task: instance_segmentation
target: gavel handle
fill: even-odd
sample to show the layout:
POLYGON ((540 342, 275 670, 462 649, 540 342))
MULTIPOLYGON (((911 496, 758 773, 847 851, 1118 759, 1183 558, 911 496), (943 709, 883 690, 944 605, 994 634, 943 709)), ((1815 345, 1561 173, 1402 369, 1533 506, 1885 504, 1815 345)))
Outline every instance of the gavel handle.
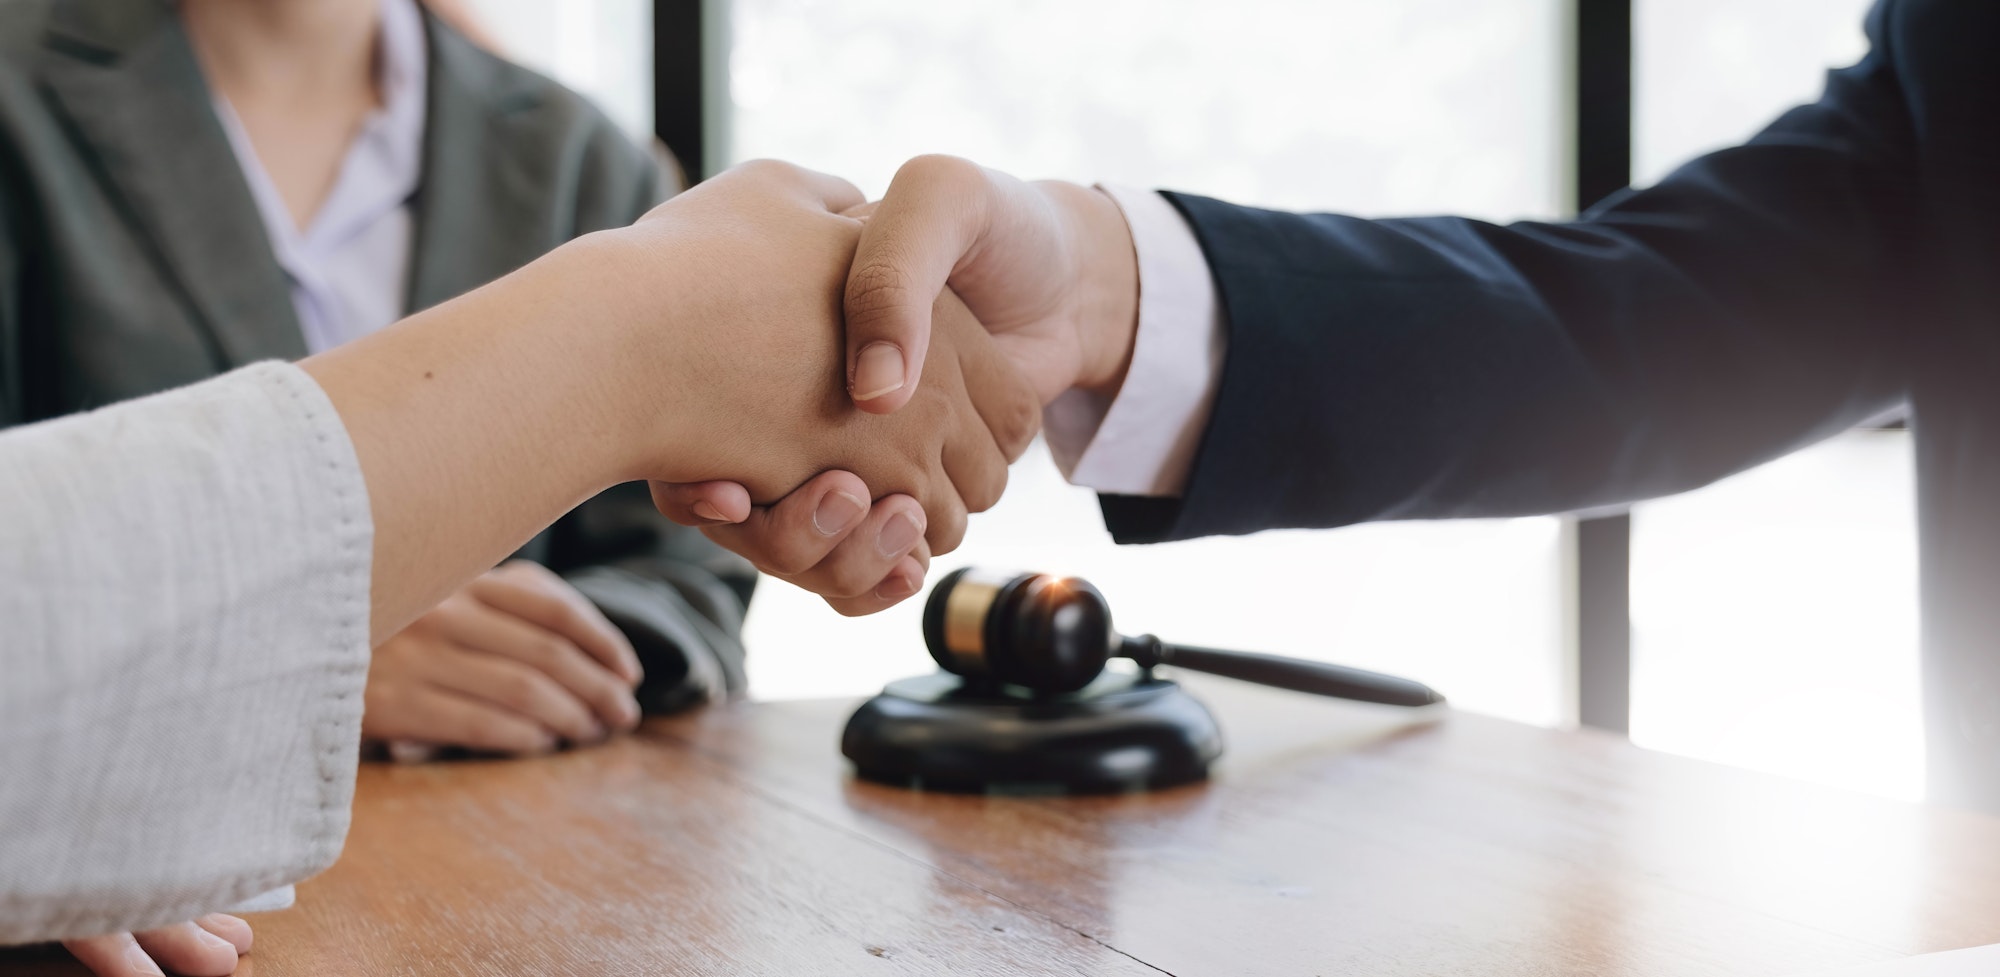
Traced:
POLYGON ((1395 706, 1418 707, 1443 703, 1444 697, 1426 685, 1412 680, 1350 667, 1265 654, 1166 644, 1150 634, 1124 639, 1121 655, 1132 658, 1143 666, 1168 665, 1299 692, 1395 706))

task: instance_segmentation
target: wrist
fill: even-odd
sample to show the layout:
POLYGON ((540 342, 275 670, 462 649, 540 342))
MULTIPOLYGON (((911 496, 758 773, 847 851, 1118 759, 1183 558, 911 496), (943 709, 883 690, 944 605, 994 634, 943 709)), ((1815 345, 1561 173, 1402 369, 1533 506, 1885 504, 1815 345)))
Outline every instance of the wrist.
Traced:
POLYGON ((579 414, 575 464, 605 486, 638 480, 695 480, 663 463, 667 459, 693 460, 691 451, 665 451, 666 446, 687 446, 699 433, 702 404, 690 395, 695 386, 690 371, 700 351, 683 348, 688 331, 678 327, 684 311, 699 302, 700 291, 677 279, 679 263, 658 253, 665 242, 637 240, 619 229, 578 238, 557 249, 565 293, 586 298, 560 318, 566 323, 552 370, 559 373, 570 408, 579 414), (682 302, 661 303, 656 296, 681 296, 682 302))
POLYGON ((1071 186, 1068 211, 1073 221, 1073 233, 1080 249, 1076 325, 1081 358, 1075 386, 1108 398, 1116 396, 1129 369, 1136 336, 1139 305, 1138 259, 1130 227, 1115 200, 1102 189, 1071 186))

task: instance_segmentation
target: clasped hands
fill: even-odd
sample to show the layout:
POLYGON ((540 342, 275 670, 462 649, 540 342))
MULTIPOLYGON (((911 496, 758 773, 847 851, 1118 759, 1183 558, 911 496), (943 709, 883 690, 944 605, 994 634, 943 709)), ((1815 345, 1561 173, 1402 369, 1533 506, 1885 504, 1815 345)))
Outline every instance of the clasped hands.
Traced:
MULTIPOLYGON (((1115 204, 1101 191, 1065 183, 1024 183, 955 158, 923 156, 903 166, 882 200, 868 203, 845 182, 777 162, 747 163, 674 199, 643 220, 664 235, 695 232, 741 244, 745 264, 733 265, 728 247, 715 250, 712 285, 733 284, 748 309, 788 295, 799 312, 832 325, 793 330, 777 349, 745 350, 720 330, 705 352, 723 372, 729 357, 751 354, 784 357, 804 391, 783 434, 730 424, 712 433, 716 455, 702 480, 650 478, 660 511, 748 558, 764 572, 819 594, 844 615, 871 614, 918 593, 932 557, 953 550, 964 536, 967 516, 996 504, 1006 484, 1006 467, 1032 443, 1044 405, 1074 387, 1114 396, 1129 362, 1137 311, 1137 269, 1129 230, 1115 204), (790 466, 731 468, 728 454, 746 447, 777 449, 790 466), (773 247, 787 254, 782 282, 741 280, 741 268, 766 267, 773 247)), ((774 388, 731 388, 739 407, 723 415, 751 420, 767 410, 774 388)))

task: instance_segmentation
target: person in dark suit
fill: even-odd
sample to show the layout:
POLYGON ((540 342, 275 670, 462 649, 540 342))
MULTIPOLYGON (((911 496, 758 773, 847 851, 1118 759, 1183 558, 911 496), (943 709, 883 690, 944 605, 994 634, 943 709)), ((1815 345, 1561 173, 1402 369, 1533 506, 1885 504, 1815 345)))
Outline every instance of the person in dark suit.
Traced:
MULTIPOLYGON (((852 391, 867 409, 895 410, 923 356, 927 297, 949 282, 1043 389, 1050 446, 1073 480, 1103 491, 1105 521, 1120 542, 1148 542, 1285 527, 1330 527, 1371 520, 1502 516, 1584 509, 1688 490, 1907 405, 1918 453, 1929 769, 1933 800, 2000 812, 2000 6, 1954 0, 1880 0, 1867 19, 1872 49, 1857 65, 1831 73, 1822 99, 1786 113, 1747 143, 1693 160, 1653 187, 1621 194, 1571 222, 1498 225, 1451 217, 1387 220, 1270 212, 1193 196, 1018 182, 957 159, 923 158, 906 165, 872 213, 850 278, 847 303, 852 391)), ((751 554, 773 544, 768 531, 732 528, 712 535, 751 554)))
MULTIPOLYGON (((301 359, 485 284, 578 235, 631 223, 673 190, 655 160, 576 94, 480 49, 411 0, 344 0, 275 4, 221 0, 26 0, 0 9, 0 426, 28 423, 180 386, 262 359, 301 359)), ((498 568, 380 646, 370 673, 366 732, 376 741, 528 752, 596 739, 637 722, 640 708, 664 712, 744 688, 740 625, 756 576, 745 562, 659 517, 643 484, 625 485, 583 503, 498 568)))

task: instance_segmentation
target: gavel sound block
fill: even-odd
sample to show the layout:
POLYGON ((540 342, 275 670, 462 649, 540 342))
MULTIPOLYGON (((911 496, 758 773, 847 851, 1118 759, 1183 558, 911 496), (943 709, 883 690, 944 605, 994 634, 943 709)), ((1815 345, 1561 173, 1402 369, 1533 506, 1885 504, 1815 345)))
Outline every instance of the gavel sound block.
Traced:
POLYGON ((926 646, 944 672, 894 682, 850 716, 841 745, 861 778, 917 789, 1003 793, 1105 793, 1166 788, 1203 779, 1222 750, 1221 732, 1211 712, 1176 683, 1153 676, 1152 668, 1165 664, 1313 694, 1410 707, 1439 706, 1444 697, 1415 681, 1318 662, 1169 644, 1149 635, 1124 637, 1112 629, 1108 603, 1087 581, 1050 575, 1002 573, 965 568, 950 573, 936 585, 926 606, 923 624, 926 646), (1113 656, 1133 660, 1138 673, 1106 673, 1104 667, 1113 656))

